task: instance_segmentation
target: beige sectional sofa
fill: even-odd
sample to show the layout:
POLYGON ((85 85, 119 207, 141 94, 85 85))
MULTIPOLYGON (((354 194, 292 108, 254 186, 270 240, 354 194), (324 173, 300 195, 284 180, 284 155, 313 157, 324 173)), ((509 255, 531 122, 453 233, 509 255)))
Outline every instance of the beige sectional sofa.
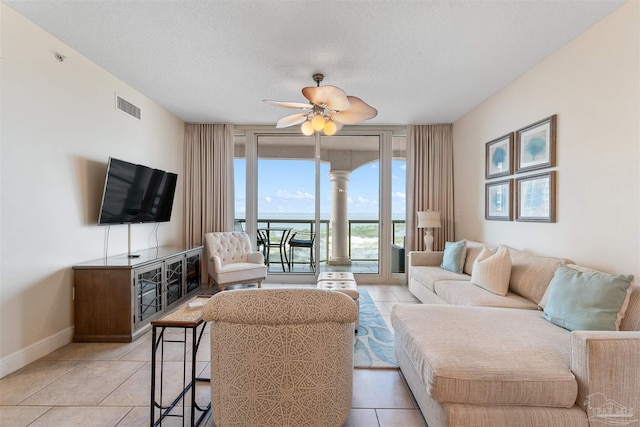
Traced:
POLYGON ((391 317, 395 333, 395 352, 401 369, 430 427, 450 426, 573 426, 640 425, 640 286, 632 284, 626 312, 618 331, 570 331, 555 325, 543 318, 538 304, 545 304, 547 288, 559 266, 572 263, 567 259, 546 257, 508 248, 511 264, 509 290, 505 296, 496 295, 470 282, 474 264, 483 247, 497 248, 475 242, 467 242, 466 260, 461 275, 441 269, 442 252, 411 252, 408 257, 408 289, 425 304, 395 305, 391 317))

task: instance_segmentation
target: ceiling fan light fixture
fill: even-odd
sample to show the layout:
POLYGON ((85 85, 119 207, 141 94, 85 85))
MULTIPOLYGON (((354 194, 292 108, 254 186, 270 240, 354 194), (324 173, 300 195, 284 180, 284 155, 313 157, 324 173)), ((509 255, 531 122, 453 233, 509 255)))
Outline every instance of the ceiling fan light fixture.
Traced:
POLYGON ((283 117, 277 122, 276 127, 281 128, 292 126, 301 123, 301 130, 303 134, 309 136, 316 132, 324 131, 324 135, 332 135, 341 130, 344 125, 350 125, 376 117, 378 111, 359 98, 347 95, 342 89, 331 85, 319 86, 324 77, 319 73, 312 76, 317 86, 302 88, 302 94, 310 103, 289 102, 269 100, 263 100, 275 106, 305 110, 304 112, 283 117))
POLYGON ((335 122, 331 120, 329 120, 325 123, 324 130, 325 135, 330 136, 335 134, 337 130, 337 126, 335 122))
POLYGON ((307 120, 306 120, 302 123, 301 128, 301 130, 304 135, 306 136, 310 136, 314 133, 314 129, 312 124, 311 121, 307 120))
POLYGON ((319 131, 323 130, 325 125, 325 120, 323 116, 321 115, 315 115, 311 121, 314 130, 319 131))

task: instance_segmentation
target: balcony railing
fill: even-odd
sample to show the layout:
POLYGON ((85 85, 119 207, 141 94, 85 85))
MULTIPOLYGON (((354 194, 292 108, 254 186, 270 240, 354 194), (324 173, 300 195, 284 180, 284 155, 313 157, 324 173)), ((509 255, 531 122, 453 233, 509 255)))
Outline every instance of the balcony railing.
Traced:
MULTIPOLYGON (((348 220, 348 236, 349 256, 352 261, 379 261, 379 239, 380 233, 379 220, 348 220)), ((258 228, 271 228, 282 227, 291 228, 293 232, 315 233, 315 220, 264 218, 258 220, 258 228)), ((320 229, 316 236, 320 243, 319 261, 323 263, 329 259, 331 240, 331 229, 329 220, 320 220, 320 229)), ((404 248, 404 240, 406 225, 405 220, 392 220, 393 245, 404 248)), ((295 262, 309 262, 303 253, 296 255, 295 262)), ((242 230, 246 229, 244 219, 240 219, 235 222, 242 224, 242 230)))

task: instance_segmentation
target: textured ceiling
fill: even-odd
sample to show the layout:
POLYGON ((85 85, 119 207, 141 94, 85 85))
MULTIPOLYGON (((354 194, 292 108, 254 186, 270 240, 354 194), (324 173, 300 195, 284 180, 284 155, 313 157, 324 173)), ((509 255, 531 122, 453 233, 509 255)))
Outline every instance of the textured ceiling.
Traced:
POLYGON ((467 1, 351 0, 331 1, 283 0, 158 1, 118 0, 2 0, 6 4, 85 56, 187 122, 230 122, 238 124, 271 124, 292 111, 262 103, 263 99, 303 102, 301 87, 315 85, 310 76, 317 71, 325 74, 324 84, 334 85, 378 108, 378 116, 366 123, 377 124, 451 123, 625 3, 617 0, 566 1, 467 1))

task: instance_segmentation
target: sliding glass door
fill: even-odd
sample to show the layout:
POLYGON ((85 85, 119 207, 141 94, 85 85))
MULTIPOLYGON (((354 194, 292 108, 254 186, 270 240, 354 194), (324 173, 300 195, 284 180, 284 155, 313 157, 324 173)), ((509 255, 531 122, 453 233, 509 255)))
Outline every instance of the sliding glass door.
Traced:
POLYGON ((406 137, 402 136, 394 136, 392 141, 391 178, 390 184, 391 188, 391 216, 392 226, 390 230, 391 234, 391 261, 390 265, 392 274, 404 274, 406 270, 405 260, 406 261, 405 243, 406 231, 406 137))
POLYGON ((404 276, 393 277, 404 272, 397 255, 404 252, 404 161, 402 144, 404 137, 392 138, 392 132, 377 129, 369 130, 359 127, 355 130, 342 130, 339 135, 306 137, 294 131, 289 132, 268 128, 246 128, 246 134, 237 136, 235 167, 236 217, 237 228, 247 231, 255 241, 256 247, 263 252, 269 266, 268 281, 284 283, 313 283, 318 273, 324 271, 347 271, 361 277, 363 283, 401 281, 404 276))
POLYGON ((327 271, 347 271, 357 274, 379 274, 380 268, 380 135, 341 135, 339 136, 321 136, 320 141, 320 160, 323 166, 319 177, 321 184, 321 218, 330 222, 330 247, 327 262, 323 269, 327 271))
POLYGON ((257 135, 257 222, 258 242, 263 249, 270 273, 314 273, 316 268, 315 255, 314 245, 316 236, 316 181, 315 140, 306 136, 281 134, 282 135, 257 135))

